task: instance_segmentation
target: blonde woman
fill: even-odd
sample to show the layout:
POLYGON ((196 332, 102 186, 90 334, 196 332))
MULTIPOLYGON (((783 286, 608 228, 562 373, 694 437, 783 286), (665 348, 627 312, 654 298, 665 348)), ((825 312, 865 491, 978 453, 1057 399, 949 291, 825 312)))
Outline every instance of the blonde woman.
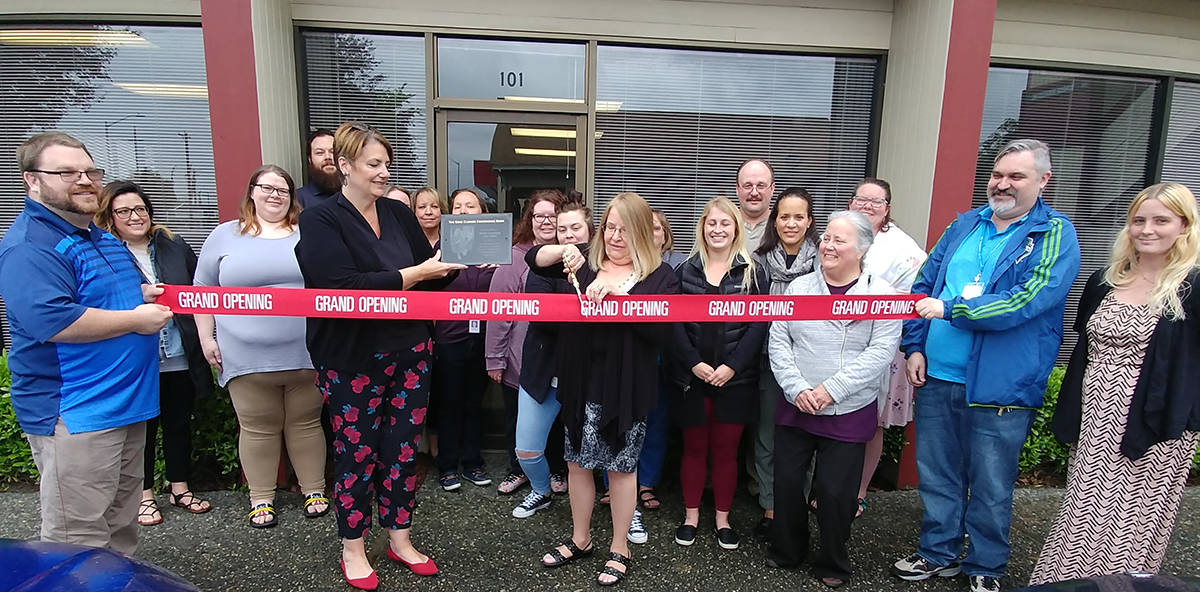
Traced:
MULTIPOLYGON (((305 319, 296 317, 198 314, 194 316, 204 357, 218 369, 218 383, 227 388, 239 421, 239 456, 249 489, 250 503, 249 524, 257 529, 275 526, 278 520, 273 505, 278 464, 284 441, 305 498, 304 516, 315 518, 327 513, 331 504, 324 494, 326 445, 320 422, 322 398, 315 385, 313 366, 305 342, 305 319)), ((239 208, 239 218, 217 226, 205 241, 200 253, 194 280, 196 286, 303 288, 305 283, 293 249, 299 241, 299 202, 293 199, 294 183, 288 173, 278 166, 264 165, 253 172, 239 208)))
POLYGON ((430 187, 425 187, 418 190, 412 197, 412 209, 425 236, 432 248, 440 242, 440 223, 442 215, 449 210, 446 200, 437 189, 430 187))
MULTIPOLYGON (((740 539, 729 523, 729 513, 736 488, 738 445, 744 426, 757 420, 759 367, 758 363, 768 326, 765 322, 689 323, 676 323, 670 378, 674 386, 669 407, 675 422, 683 427, 684 449, 680 472, 686 517, 674 536, 677 544, 688 546, 694 542, 698 525, 700 502, 707 478, 706 468, 711 457, 717 545, 724 549, 738 549, 740 539)), ((696 239, 692 255, 676 269, 683 294, 735 295, 755 295, 770 289, 765 267, 755 263, 746 249, 745 231, 738 208, 727 198, 719 197, 707 203, 696 227, 696 239)))
POLYGON ((1126 224, 1116 239, 1109 266, 1092 274, 1083 290, 1075 329, 1079 334, 1058 399, 1053 425, 1057 438, 1071 444, 1066 495, 1031 576, 1031 585, 1131 571, 1158 572, 1165 556, 1200 433, 1200 396, 1195 387, 1196 368, 1200 363, 1200 296, 1197 291, 1200 232, 1196 198, 1185 186, 1174 183, 1161 183, 1142 190, 1128 209, 1126 224))
MULTIPOLYGON (((597 580, 600 585, 611 586, 625 578, 631 561, 626 537, 636 506, 636 468, 645 435, 647 417, 658 396, 658 354, 670 340, 671 326, 664 323, 587 323, 571 326, 557 345, 556 362, 561 415, 565 430, 565 447, 573 528, 571 539, 541 558, 545 567, 559 567, 594 552, 589 526, 595 498, 594 469, 606 470, 610 484, 613 536, 607 561, 597 580)), ((634 193, 620 193, 612 199, 601 218, 600 229, 582 252, 576 245, 542 245, 533 247, 526 256, 533 274, 561 278, 565 271, 573 272, 589 300, 597 303, 611 295, 669 294, 678 292, 678 281, 654 244, 652 211, 644 199, 634 193)))

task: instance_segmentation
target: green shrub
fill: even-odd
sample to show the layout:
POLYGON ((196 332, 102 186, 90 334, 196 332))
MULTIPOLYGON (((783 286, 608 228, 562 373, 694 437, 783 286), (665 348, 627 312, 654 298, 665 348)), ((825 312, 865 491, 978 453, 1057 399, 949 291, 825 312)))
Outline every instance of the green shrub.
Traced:
POLYGON ((37 480, 37 472, 28 444, 20 427, 17 422, 11 402, 11 377, 9 372, 7 351, 0 352, 0 484, 19 482, 31 482, 37 480))
POLYGON ((1031 430, 1019 457, 1020 473, 1027 473, 1037 470, 1060 474, 1065 473, 1069 451, 1068 446, 1059 442, 1051 432, 1051 422, 1058 395, 1065 372, 1065 367, 1057 366, 1052 370, 1047 385, 1043 407, 1038 410, 1031 430))

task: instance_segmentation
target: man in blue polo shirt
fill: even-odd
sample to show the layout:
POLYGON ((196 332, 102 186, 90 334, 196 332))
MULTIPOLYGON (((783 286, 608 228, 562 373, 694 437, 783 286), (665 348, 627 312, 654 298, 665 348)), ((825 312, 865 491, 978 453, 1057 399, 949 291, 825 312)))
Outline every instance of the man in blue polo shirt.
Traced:
POLYGON ((931 295, 915 304, 921 319, 906 321, 902 349, 906 352, 908 378, 914 386, 917 463, 924 514, 918 552, 895 563, 890 572, 903 579, 912 581, 967 573, 972 592, 997 592, 1008 561, 1013 488, 1017 475, 1019 454, 1033 421, 1061 343, 1065 300, 1081 264, 1076 232, 1068 218, 1046 205, 1040 194, 1051 178, 1049 147, 1037 140, 1016 140, 999 150, 988 186, 988 205, 957 216, 933 249, 911 291, 931 295), (971 541, 960 563, 965 533, 971 541))
POLYGON ((128 554, 135 552, 137 536, 136 512, 142 489, 145 420, 158 415, 158 332, 172 316, 167 307, 148 303, 163 290, 143 284, 134 259, 117 239, 93 225, 103 171, 96 168, 86 146, 66 133, 48 132, 31 136, 16 153, 28 195, 24 209, 0 242, 0 292, 6 306, 13 340, 9 363, 12 379, 12 403, 40 473, 41 539, 109 548, 128 554))

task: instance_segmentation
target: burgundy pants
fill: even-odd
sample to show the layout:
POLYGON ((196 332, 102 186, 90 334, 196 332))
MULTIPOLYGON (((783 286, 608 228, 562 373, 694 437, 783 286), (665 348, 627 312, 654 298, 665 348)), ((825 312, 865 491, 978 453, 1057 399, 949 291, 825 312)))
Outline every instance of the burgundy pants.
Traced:
POLYGON ((705 482, 707 461, 711 457, 712 473, 712 485, 716 510, 723 512, 729 511, 735 494, 737 478, 737 455, 739 442, 744 426, 740 424, 722 423, 714 420, 711 398, 705 397, 704 401, 706 418, 706 425, 683 428, 684 449, 681 464, 680 476, 685 508, 699 508, 705 482))

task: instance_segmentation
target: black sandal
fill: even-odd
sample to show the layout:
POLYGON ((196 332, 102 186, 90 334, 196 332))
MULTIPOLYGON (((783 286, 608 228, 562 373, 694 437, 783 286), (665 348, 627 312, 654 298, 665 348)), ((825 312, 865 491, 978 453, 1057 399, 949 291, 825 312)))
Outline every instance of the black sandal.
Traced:
POLYGON ((612 586, 618 584, 627 576, 630 566, 631 558, 620 554, 616 552, 610 552, 608 560, 618 563, 625 567, 625 571, 620 571, 613 567, 606 564, 597 577, 597 583, 602 586, 612 586), (613 581, 607 582, 598 579, 602 575, 608 575, 615 578, 613 581))
POLYGON ((210 511, 212 508, 211 504, 197 496, 189 490, 177 494, 171 491, 167 492, 169 504, 176 507, 182 508, 193 514, 201 514, 210 511))
POLYGON ((661 501, 658 497, 654 488, 650 487, 638 491, 639 504, 645 511, 657 511, 661 506, 661 501), (656 505, 652 506, 648 505, 650 503, 655 503, 656 505))
POLYGON ((571 555, 565 557, 557 547, 547 553, 554 560, 548 563, 543 560, 542 565, 546 568, 557 568, 568 564, 585 557, 591 556, 594 551, 594 546, 590 540, 586 549, 581 549, 570 539, 562 545, 571 555))
POLYGON ((137 517, 137 521, 140 526, 148 527, 163 523, 164 519, 161 512, 157 506, 154 499, 143 499, 139 505, 139 511, 137 517), (157 518, 154 517, 157 513, 157 518))
POLYGON ((276 512, 271 503, 264 502, 253 506, 247 517, 249 522, 252 527, 262 529, 276 526, 277 522, 276 512), (255 518, 268 517, 270 518, 263 522, 255 522, 255 518))
POLYGON ((332 505, 328 497, 321 492, 314 492, 307 495, 303 504, 303 513, 306 518, 316 518, 324 516, 330 511, 332 505), (325 508, 319 511, 315 511, 311 509, 314 504, 325 504, 325 508))

